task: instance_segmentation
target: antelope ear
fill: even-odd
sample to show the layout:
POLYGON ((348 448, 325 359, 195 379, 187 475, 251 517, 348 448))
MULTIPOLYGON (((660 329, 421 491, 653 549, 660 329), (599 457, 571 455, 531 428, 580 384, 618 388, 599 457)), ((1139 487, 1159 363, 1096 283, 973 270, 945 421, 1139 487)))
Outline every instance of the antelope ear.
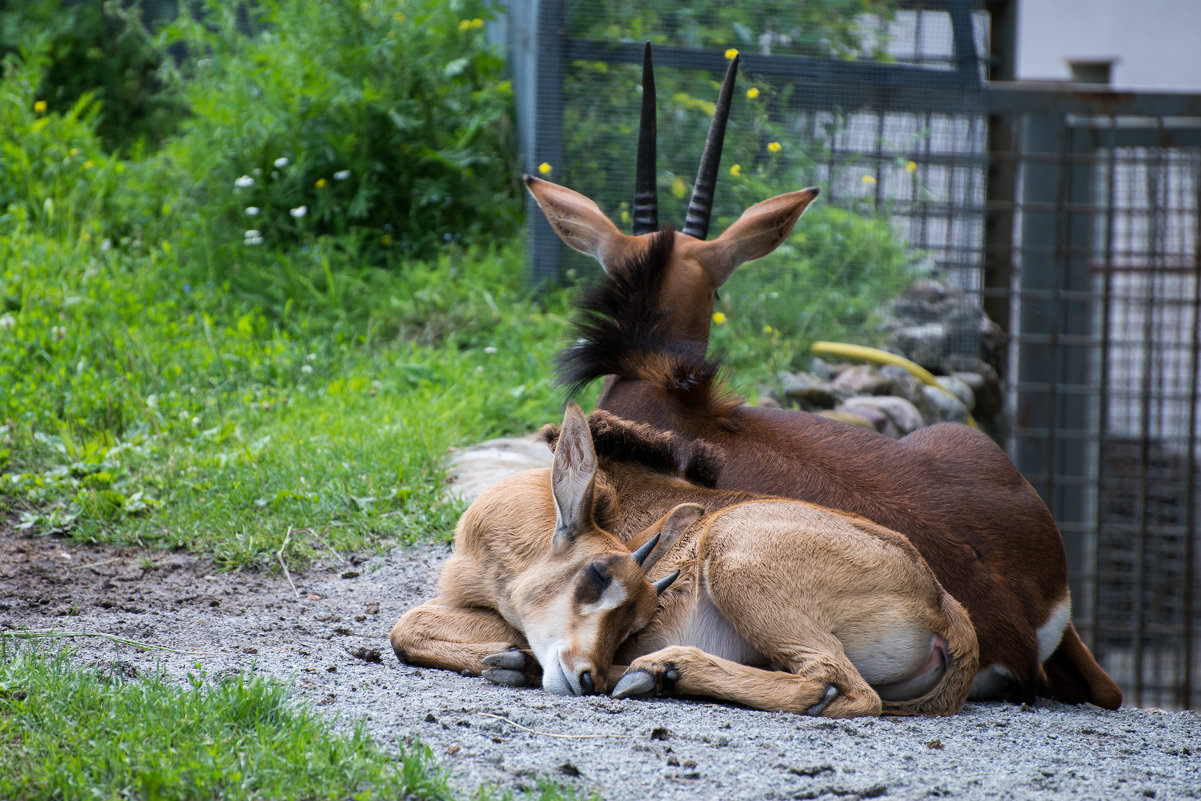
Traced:
POLYGON ((644 571, 649 572, 651 568, 663 555, 667 553, 681 534, 704 513, 703 507, 694 503, 682 503, 673 508, 665 515, 627 543, 627 547, 633 552, 645 547, 653 540, 658 539, 642 557, 641 565, 644 571))
POLYGON ((716 239, 709 243, 710 254, 702 263, 706 264, 715 286, 721 286, 741 264, 764 256, 772 252, 788 237, 800 216, 820 193, 819 189, 812 187, 771 198, 751 206, 716 239))
POLYGON ((556 550, 566 547, 591 524, 595 481, 598 463, 587 420, 579 406, 574 401, 568 404, 553 458, 551 476, 551 489, 556 512, 556 522, 553 543, 556 550))
POLYGON ((566 245, 597 260, 605 271, 611 274, 614 268, 636 255, 640 249, 637 237, 623 234, 591 199, 575 191, 526 174, 524 178, 526 186, 539 205, 551 227, 566 245))

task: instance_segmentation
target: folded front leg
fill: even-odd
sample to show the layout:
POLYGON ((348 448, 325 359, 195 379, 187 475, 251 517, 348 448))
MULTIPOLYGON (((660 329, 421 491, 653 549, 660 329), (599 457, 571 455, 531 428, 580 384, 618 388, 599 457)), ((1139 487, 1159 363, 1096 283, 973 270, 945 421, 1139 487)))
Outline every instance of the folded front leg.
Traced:
POLYGON ((879 697, 855 674, 849 675, 833 663, 823 665, 812 661, 804 673, 791 673, 751 667, 718 657, 691 646, 670 646, 635 659, 614 688, 613 695, 620 698, 648 695, 660 692, 699 697, 739 704, 756 709, 833 717, 849 717, 880 714, 881 704, 879 697))
POLYGON ((413 665, 451 670, 473 676, 484 675, 499 684, 535 686, 541 685, 541 668, 529 649, 525 637, 493 610, 473 607, 467 608, 447 603, 443 598, 436 598, 411 610, 402 616, 391 631, 390 640, 399 661, 413 665))

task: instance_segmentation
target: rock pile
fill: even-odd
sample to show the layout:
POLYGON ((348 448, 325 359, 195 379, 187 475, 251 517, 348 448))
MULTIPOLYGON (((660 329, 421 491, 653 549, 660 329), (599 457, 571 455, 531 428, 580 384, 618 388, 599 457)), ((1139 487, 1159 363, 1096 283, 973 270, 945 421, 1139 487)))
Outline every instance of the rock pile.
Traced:
POLYGON ((760 404, 810 411, 869 428, 897 439, 917 429, 940 422, 967 422, 970 414, 982 429, 995 434, 1004 397, 999 370, 1004 358, 1005 335, 968 296, 934 279, 922 279, 889 305, 878 331, 884 334, 884 350, 903 356, 935 375, 938 386, 927 385, 903 367, 892 365, 874 366, 857 363, 834 363, 815 357, 805 371, 780 376, 781 391, 763 395, 760 404))

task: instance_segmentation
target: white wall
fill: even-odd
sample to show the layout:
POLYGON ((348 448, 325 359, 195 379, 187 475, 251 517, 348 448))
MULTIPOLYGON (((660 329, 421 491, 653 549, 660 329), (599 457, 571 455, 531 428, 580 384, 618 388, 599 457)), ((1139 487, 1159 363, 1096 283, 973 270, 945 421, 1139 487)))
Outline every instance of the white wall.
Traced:
POLYGON ((1201 0, 1018 0, 1018 36, 1017 75, 1019 79, 1067 79, 1070 75, 1066 59, 1097 59, 1114 57, 1118 59, 1113 71, 1113 86, 1201 91, 1201 0))

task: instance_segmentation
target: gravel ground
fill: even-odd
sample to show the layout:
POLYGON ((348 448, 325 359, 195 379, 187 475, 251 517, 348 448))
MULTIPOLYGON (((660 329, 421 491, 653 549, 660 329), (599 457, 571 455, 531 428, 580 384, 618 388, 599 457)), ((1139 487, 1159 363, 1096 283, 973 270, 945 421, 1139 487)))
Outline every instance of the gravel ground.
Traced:
POLYGON ((181 677, 201 663, 210 676, 247 669, 294 682, 300 693, 345 724, 362 718, 377 742, 392 748, 416 737, 431 747, 466 792, 488 783, 501 789, 529 787, 542 775, 610 799, 956 798, 977 799, 1201 799, 1201 714, 1126 707, 1116 712, 1042 702, 1037 707, 971 703, 956 717, 831 721, 679 700, 619 701, 607 697, 569 698, 492 686, 484 680, 397 664, 386 638, 399 614, 430 597, 448 545, 429 546, 340 562, 295 577, 222 573, 187 555, 68 545, 54 538, 25 539, 0 532, 0 629, 52 628, 75 632, 102 632, 189 652, 141 652, 99 637, 74 640, 80 662, 108 666, 117 660, 127 673, 151 671, 158 665, 181 677))

